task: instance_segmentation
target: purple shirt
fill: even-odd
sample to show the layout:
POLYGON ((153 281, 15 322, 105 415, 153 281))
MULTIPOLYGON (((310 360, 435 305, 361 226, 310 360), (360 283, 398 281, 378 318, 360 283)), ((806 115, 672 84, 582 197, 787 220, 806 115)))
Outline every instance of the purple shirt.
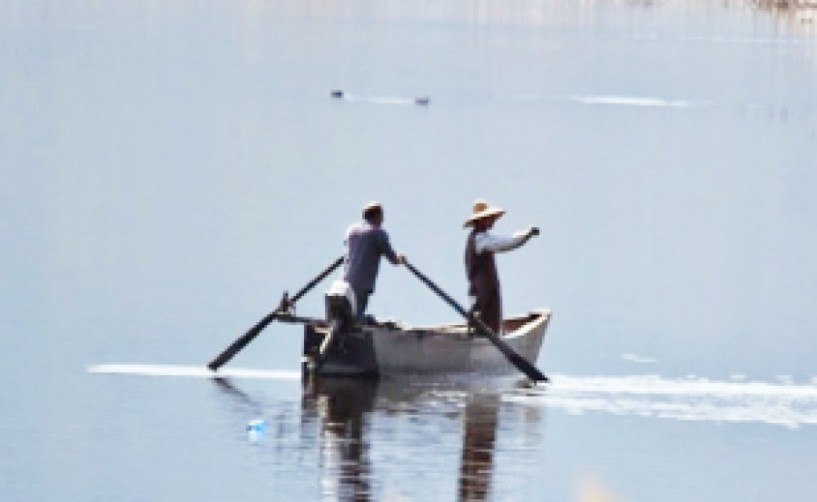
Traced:
POLYGON ((344 264, 344 278, 358 294, 373 293, 381 256, 385 256, 391 263, 398 264, 398 259, 390 244, 388 235, 386 231, 367 222, 365 221, 353 225, 347 230, 346 239, 347 252, 344 264))

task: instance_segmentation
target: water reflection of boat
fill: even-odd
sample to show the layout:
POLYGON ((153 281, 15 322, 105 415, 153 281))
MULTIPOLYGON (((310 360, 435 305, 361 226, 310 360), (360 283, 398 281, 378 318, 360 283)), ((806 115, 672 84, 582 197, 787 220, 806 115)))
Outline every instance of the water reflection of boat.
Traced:
POLYGON ((387 380, 333 379, 312 378, 305 379, 302 400, 302 427, 316 427, 325 478, 320 482, 326 493, 339 500, 375 500, 371 482, 377 469, 369 456, 372 440, 372 423, 381 413, 391 415, 398 413, 412 418, 424 413, 423 406, 439 398, 440 393, 453 393, 465 400, 452 409, 457 411, 449 415, 452 419, 461 419, 463 426, 457 490, 459 501, 484 501, 490 496, 500 399, 498 392, 474 390, 460 384, 446 387, 426 385, 422 381, 396 382, 387 380))
MULTIPOLYGON (((317 368, 317 373, 324 376, 335 375, 443 374, 448 373, 508 373, 517 371, 491 341, 484 337, 476 335, 463 323, 421 327, 403 326, 393 322, 382 322, 371 325, 359 326, 344 331, 332 341, 319 366, 315 364, 322 345, 329 337, 330 326, 325 323, 310 323, 305 326, 304 353, 305 368, 317 368)), ((502 341, 527 361, 535 363, 539 353, 551 315, 550 310, 542 309, 525 316, 508 318, 503 321, 502 341)))
POLYGON ((366 501, 372 499, 371 478, 371 465, 369 457, 370 444, 366 434, 367 415, 374 409, 377 381, 364 379, 356 381, 353 386, 347 381, 340 380, 324 382, 312 381, 303 389, 301 421, 303 425, 317 425, 316 437, 318 437, 323 476, 321 483, 325 493, 331 494, 338 500, 366 501))

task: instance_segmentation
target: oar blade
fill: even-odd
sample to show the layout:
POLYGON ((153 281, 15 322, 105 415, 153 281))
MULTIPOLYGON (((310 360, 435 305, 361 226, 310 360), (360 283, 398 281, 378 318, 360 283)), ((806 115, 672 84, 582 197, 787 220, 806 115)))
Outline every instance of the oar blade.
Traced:
POLYGON ((508 359, 512 364, 534 382, 548 382, 549 380, 545 375, 526 359, 511 348, 489 328, 480 321, 471 318, 480 333, 490 340, 508 359))
POLYGON ((249 337, 246 334, 238 339, 226 349, 218 356, 214 360, 207 364, 208 368, 213 371, 217 371, 222 366, 228 362, 247 345, 251 342, 254 337, 249 337))
POLYGON ((232 359, 235 355, 246 347, 266 326, 276 318, 278 312, 274 311, 261 320, 246 333, 235 341, 217 357, 206 366, 211 370, 215 371, 232 359))

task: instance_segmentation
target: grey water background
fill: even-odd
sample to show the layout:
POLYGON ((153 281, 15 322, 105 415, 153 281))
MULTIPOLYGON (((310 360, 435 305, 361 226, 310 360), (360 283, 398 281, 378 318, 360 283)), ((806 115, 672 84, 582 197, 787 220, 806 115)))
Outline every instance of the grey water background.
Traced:
MULTIPOLYGON (((0 1, 0 344, 4 382, 0 407, 0 483, 7 500, 453 500, 814 500, 816 336, 817 332, 817 13, 811 8, 775 8, 750 2, 390 1, 0 1), (381 200, 394 246, 449 293, 465 302, 462 225, 476 196, 508 209, 496 230, 507 232, 538 224, 543 235, 499 261, 506 313, 548 306, 555 314, 537 365, 554 380, 547 389, 520 390, 513 382, 385 382, 379 386, 330 382, 304 387, 299 378, 300 329, 274 324, 227 367, 270 370, 259 378, 190 378, 202 366, 276 305, 283 290, 294 292, 342 253, 343 231, 369 199, 381 200), (111 363, 141 363, 169 376, 94 373, 88 368, 111 363), (621 396, 622 377, 658 384, 636 402, 621 396), (668 401, 657 398, 698 380, 705 390, 668 401), (259 417, 269 424, 262 437, 248 438, 244 425, 259 417), (746 385, 720 399, 711 386, 722 383, 746 385), (773 389, 755 397, 752 381, 773 389), (331 89, 345 89, 346 99, 330 99, 331 89), (416 96, 429 96, 429 106, 413 105, 416 96)), ((451 321, 457 315, 405 270, 384 265, 370 311, 417 325, 451 321)), ((299 314, 322 314, 320 288, 300 303, 299 314)))

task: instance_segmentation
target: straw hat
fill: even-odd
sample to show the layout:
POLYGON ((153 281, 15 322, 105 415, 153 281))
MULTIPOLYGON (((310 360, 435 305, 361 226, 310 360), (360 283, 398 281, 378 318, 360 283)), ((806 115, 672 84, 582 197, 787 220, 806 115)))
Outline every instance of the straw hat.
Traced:
POLYGON ((476 199, 473 205, 472 214, 469 219, 465 221, 464 227, 472 226, 478 220, 491 217, 500 218, 505 212, 503 209, 490 205, 485 201, 481 199, 476 199))

